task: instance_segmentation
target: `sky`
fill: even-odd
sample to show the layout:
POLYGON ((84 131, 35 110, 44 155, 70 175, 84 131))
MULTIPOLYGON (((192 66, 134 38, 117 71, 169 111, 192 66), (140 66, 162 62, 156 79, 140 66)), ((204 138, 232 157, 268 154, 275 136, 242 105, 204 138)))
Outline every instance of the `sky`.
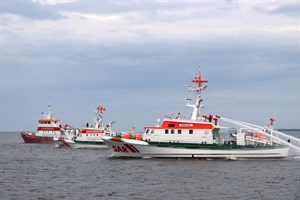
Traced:
POLYGON ((55 116, 60 118, 62 123, 80 128, 88 122, 92 124, 96 108, 101 102, 106 108, 104 115, 104 123, 115 121, 113 131, 127 131, 134 125, 137 131, 143 131, 144 126, 157 124, 157 119, 162 119, 167 115, 181 113, 187 116, 191 115, 192 109, 186 107, 186 98, 192 98, 186 87, 200 70, 203 77, 209 80, 208 86, 203 95, 205 106, 202 111, 203 115, 215 115, 265 126, 271 116, 276 118, 276 128, 300 128, 300 102, 299 15, 300 6, 299 0, 247 1, 220 0, 216 1, 194 0, 136 0, 132 1, 106 0, 1 0, 1 112, 0 131, 35 130, 42 112, 46 113, 50 101, 55 116))

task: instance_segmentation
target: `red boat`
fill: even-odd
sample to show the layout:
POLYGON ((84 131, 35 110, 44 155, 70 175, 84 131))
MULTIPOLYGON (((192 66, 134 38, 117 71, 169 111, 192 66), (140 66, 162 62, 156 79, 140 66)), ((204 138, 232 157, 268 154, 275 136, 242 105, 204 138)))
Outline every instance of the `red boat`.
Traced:
POLYGON ((58 118, 53 117, 53 115, 51 109, 51 104, 49 104, 48 109, 48 115, 47 115, 42 118, 38 119, 39 124, 37 128, 36 132, 21 131, 21 136, 24 140, 25 143, 54 143, 53 139, 54 137, 58 137, 62 134, 63 129, 60 123, 60 119, 58 118))

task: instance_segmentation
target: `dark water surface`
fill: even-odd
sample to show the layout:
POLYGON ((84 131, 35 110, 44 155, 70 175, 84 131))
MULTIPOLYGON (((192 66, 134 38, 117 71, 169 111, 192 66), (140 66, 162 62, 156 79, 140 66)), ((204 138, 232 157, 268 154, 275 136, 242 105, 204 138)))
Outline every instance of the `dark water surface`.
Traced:
POLYGON ((47 144, 24 144, 18 133, 0 133, 0 199, 105 199, 185 199, 189 200, 196 199, 210 200, 223 199, 244 199, 283 200, 293 200, 300 199, 300 156, 276 160, 255 160, 233 161, 173 159, 117 159, 109 158, 109 150, 91 150, 59 149, 47 144))

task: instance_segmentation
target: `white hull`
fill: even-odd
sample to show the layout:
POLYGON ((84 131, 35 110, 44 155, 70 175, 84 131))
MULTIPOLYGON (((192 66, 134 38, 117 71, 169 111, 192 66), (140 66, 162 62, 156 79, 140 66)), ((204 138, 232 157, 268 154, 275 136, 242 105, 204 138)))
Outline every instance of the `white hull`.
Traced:
POLYGON ((74 140, 66 140, 62 141, 59 141, 61 145, 62 143, 66 144, 63 146, 65 146, 76 149, 108 149, 108 147, 104 144, 106 143, 96 143, 96 144, 93 142, 85 142, 85 143, 73 141, 74 140))
POLYGON ((105 138, 104 140, 107 145, 112 152, 112 156, 117 157, 142 157, 165 158, 200 158, 223 159, 245 159, 268 158, 282 158, 288 156, 288 147, 266 148, 255 148, 251 149, 247 148, 235 149, 202 149, 198 148, 196 149, 173 147, 168 147, 150 146, 147 142, 131 140, 127 139, 120 139, 120 141, 115 141, 105 138))
POLYGON ((71 148, 80 149, 108 149, 108 147, 104 144, 96 144, 80 143, 74 142, 76 143, 70 144, 71 148))

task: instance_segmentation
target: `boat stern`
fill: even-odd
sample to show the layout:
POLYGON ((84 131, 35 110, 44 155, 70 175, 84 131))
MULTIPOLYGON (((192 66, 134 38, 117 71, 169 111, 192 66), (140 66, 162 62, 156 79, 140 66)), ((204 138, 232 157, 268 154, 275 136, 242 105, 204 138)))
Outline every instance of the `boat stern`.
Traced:
POLYGON ((289 153, 289 147, 286 146, 280 149, 280 156, 279 157, 283 158, 288 157, 289 153))

